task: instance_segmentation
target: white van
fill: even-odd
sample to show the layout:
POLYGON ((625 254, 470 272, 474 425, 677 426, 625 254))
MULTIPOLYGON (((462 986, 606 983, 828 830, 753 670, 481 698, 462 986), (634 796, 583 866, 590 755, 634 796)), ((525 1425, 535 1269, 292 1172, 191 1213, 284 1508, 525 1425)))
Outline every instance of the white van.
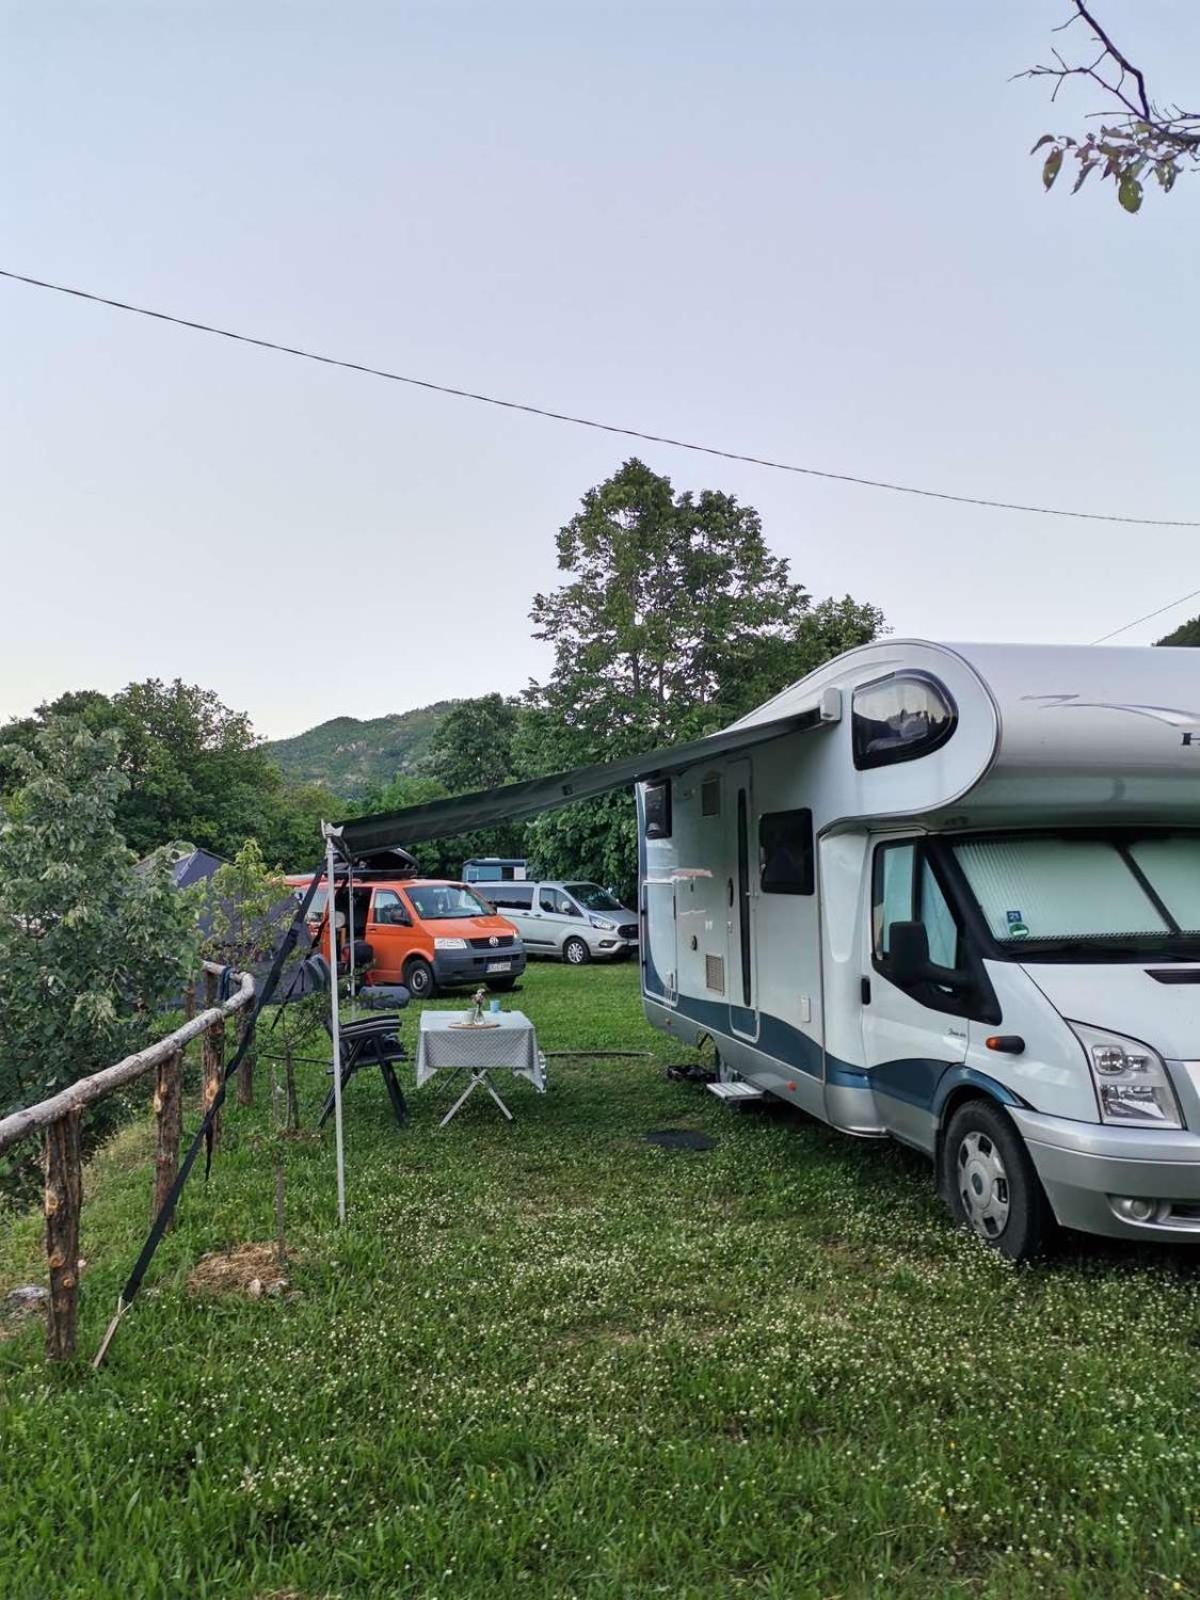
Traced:
POLYGON ((579 880, 567 882, 477 882, 476 887, 519 932, 528 954, 553 956, 573 965, 582 965, 594 959, 620 959, 638 946, 638 916, 597 884, 579 880))
POLYGON ((711 1036, 720 1060, 715 1093, 730 1101, 776 1096, 857 1137, 892 1137, 929 1154, 953 1214, 1010 1259, 1035 1254, 1053 1223, 1104 1235, 1200 1243, 1200 650, 954 645, 888 639, 840 656, 716 738, 711 759, 689 746, 686 769, 660 761, 638 788, 644 1009, 651 1022, 690 1042, 711 1036))

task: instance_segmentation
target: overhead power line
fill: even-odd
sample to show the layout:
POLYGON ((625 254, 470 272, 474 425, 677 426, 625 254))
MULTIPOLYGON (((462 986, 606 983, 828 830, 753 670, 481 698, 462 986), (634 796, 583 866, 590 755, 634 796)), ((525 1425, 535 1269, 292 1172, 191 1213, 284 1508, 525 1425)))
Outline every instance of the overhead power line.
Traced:
POLYGON ((1150 612, 1131 621, 1091 642, 1093 644, 1101 644, 1137 626, 1141 623, 1152 619, 1200 595, 1200 589, 1196 589, 1150 612))
POLYGON ((1153 527, 1198 528, 1200 521, 1143 517, 1034 505, 960 494, 798 465, 596 420, 436 382, 271 341, 0 268, 0 277, 241 343, 455 397, 625 437, 807 477, 970 506, 1073 519, 1153 527))

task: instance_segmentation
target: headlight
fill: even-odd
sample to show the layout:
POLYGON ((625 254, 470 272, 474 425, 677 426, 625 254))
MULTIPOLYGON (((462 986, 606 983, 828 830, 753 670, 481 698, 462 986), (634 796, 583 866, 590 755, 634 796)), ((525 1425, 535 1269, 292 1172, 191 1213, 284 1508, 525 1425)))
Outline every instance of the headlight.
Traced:
POLYGON ((592 926, 598 929, 609 931, 613 931, 618 926, 615 922, 592 914, 589 919, 592 926))
POLYGON ((1071 1027, 1083 1046, 1096 1087, 1102 1121, 1109 1124, 1179 1128, 1183 1125, 1175 1095, 1163 1061, 1156 1052, 1138 1041, 1079 1023, 1070 1023, 1071 1027))
POLYGON ((467 946, 466 938, 456 937, 434 937, 434 948, 442 950, 465 950, 467 946))

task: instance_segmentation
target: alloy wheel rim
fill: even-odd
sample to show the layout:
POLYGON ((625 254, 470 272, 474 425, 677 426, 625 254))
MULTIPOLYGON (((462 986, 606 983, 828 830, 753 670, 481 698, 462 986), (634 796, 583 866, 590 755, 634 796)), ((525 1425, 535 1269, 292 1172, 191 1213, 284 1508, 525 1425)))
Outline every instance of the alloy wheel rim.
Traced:
POLYGON ((994 1241, 1003 1233, 1010 1217, 1011 1197, 1008 1175, 998 1147, 987 1133, 972 1131, 961 1139, 957 1153, 957 1187, 966 1218, 976 1233, 985 1240, 994 1241))

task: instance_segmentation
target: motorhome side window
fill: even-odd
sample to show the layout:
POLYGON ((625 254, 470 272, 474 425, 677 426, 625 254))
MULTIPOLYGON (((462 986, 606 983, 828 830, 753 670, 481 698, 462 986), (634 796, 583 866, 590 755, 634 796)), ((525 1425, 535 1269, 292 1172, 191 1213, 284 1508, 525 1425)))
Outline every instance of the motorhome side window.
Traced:
POLYGON ((644 792, 645 837, 649 839, 663 839, 671 837, 672 827, 671 787, 669 781, 648 785, 644 792))
POLYGON ((919 758, 941 747, 953 734, 957 720, 957 710, 949 691, 936 679, 924 673, 897 673, 855 689, 852 702, 852 739, 854 766, 861 770, 919 758))
POLYGON ((928 937, 930 962, 938 966, 954 970, 959 966, 960 940, 958 924, 923 851, 915 842, 881 846, 876 852, 874 870, 873 915, 873 947, 875 957, 885 972, 890 948, 890 930, 896 922, 918 921, 924 925, 928 937))
POLYGON ((809 808, 762 814, 759 827, 760 863, 760 886, 763 893, 811 895, 815 889, 812 813, 809 808))

